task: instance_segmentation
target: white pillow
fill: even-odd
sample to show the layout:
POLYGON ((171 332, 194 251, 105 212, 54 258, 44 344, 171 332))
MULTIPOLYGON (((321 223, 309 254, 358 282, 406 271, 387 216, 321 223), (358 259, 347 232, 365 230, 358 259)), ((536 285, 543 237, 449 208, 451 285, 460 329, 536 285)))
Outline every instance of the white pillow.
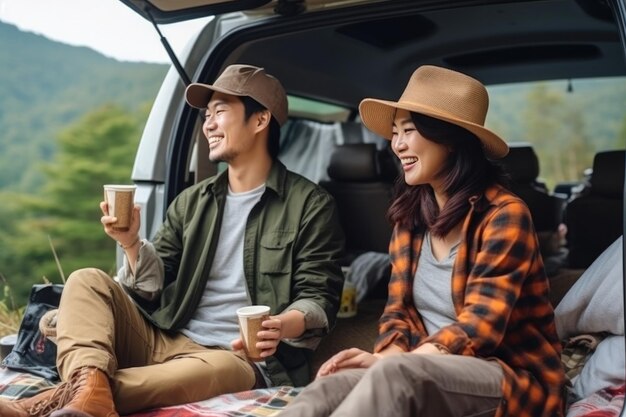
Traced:
POLYGON ((555 320, 558 334, 561 340, 573 335, 606 331, 613 334, 624 335, 624 316, 622 258, 623 237, 620 237, 603 252, 583 274, 566 294, 555 310, 555 320))
POLYGON ((598 344, 595 351, 585 364, 581 372, 573 381, 573 391, 581 398, 585 398, 597 391, 613 386, 624 384, 625 372, 626 367, 625 358, 625 340, 624 336, 609 336, 598 344))

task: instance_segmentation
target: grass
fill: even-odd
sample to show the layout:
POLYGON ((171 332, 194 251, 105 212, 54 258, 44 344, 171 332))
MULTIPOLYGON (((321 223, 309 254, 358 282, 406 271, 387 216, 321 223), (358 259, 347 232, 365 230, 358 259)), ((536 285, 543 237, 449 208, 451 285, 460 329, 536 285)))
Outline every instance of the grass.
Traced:
MULTIPOLYGON (((0 285, 2 285, 3 292, 0 301, 0 337, 11 334, 17 334, 24 314, 25 306, 16 307, 12 291, 10 286, 4 275, 0 272, 0 285)), ((65 285, 65 275, 59 259, 50 236, 48 236, 50 247, 63 282, 65 285)), ((50 282, 44 275, 43 282, 49 284, 50 282)))
POLYGON ((0 337, 10 334, 17 333, 24 313, 24 307, 16 307, 13 297, 11 289, 7 282, 6 278, 0 272, 0 282, 3 288, 2 297, 0 300, 0 337))

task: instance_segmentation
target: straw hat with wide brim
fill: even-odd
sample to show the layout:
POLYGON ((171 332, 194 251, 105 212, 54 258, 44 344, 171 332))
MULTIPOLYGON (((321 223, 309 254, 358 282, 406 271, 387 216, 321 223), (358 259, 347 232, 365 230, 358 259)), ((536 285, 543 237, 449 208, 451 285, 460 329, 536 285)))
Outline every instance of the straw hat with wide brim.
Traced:
POLYGON ((364 99, 360 104, 359 109, 362 120, 366 127, 375 133, 387 139, 392 139, 392 127, 395 115, 397 109, 402 109, 436 118, 462 127, 476 135, 482 143, 485 154, 489 159, 498 159, 504 157, 508 152, 508 146, 498 135, 484 127, 489 101, 488 94, 483 84, 473 78, 455 71, 425 64, 414 71, 401 97, 397 102, 368 98, 364 99))

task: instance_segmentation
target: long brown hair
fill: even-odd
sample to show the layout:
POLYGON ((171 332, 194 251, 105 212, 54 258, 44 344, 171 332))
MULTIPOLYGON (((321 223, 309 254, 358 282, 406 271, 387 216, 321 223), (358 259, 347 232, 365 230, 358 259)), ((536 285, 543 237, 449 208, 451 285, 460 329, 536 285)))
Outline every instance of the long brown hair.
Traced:
POLYGON ((410 229, 417 228, 429 229, 432 234, 439 237, 445 237, 466 215, 470 209, 469 197, 483 193, 487 187, 495 183, 504 183, 504 177, 501 167, 491 162, 485 157, 480 140, 472 133, 457 125, 417 113, 411 113, 411 117, 419 133, 427 139, 453 149, 439 174, 443 180, 443 190, 449 199, 440 212, 432 187, 428 184, 412 186, 405 183, 403 175, 399 177, 396 183, 394 192, 395 198, 388 212, 389 220, 394 224, 399 224, 410 229))

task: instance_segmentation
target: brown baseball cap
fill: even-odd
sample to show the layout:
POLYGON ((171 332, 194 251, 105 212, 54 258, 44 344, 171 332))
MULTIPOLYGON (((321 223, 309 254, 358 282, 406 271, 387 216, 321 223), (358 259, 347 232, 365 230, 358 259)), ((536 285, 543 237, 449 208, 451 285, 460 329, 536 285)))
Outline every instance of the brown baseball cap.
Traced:
POLYGON ((199 83, 192 83, 186 89, 185 95, 187 103, 193 107, 201 109, 206 108, 213 92, 220 92, 226 94, 238 96, 248 96, 255 100, 269 110, 272 115, 282 127, 288 119, 288 105, 286 93, 280 82, 274 77, 266 73, 264 69, 250 65, 236 64, 227 67, 215 81, 212 85, 199 83))

